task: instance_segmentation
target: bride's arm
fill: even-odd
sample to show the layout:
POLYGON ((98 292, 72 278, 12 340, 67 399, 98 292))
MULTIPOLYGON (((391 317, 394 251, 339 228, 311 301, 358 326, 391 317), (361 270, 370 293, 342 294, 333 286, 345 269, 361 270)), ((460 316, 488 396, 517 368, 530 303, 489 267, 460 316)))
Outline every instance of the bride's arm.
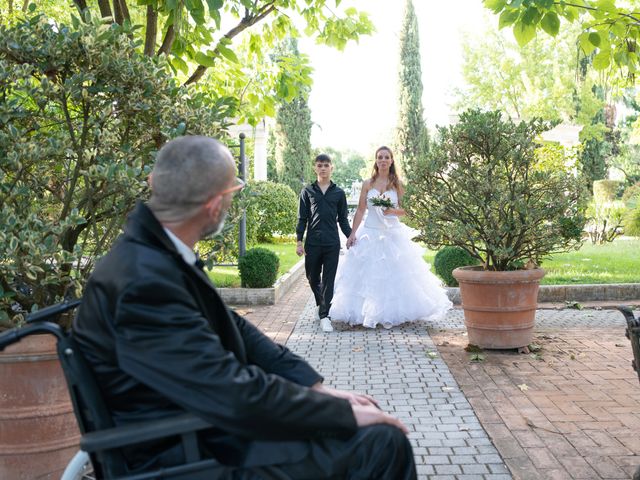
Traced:
POLYGON ((370 180, 364 180, 361 191, 358 206, 354 218, 352 227, 352 231, 350 235, 347 240, 347 249, 356 243, 356 232, 361 222, 367 207, 367 194, 370 188, 370 180))

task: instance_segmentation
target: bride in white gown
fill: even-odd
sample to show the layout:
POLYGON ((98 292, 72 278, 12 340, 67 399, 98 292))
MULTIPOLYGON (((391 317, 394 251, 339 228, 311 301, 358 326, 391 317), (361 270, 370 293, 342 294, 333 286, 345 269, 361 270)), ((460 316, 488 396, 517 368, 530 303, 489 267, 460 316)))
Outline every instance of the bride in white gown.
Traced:
POLYGON ((411 240, 418 232, 401 223, 398 217, 406 214, 400 205, 403 193, 403 188, 396 172, 392 152, 388 147, 380 147, 376 152, 373 176, 363 183, 357 211, 354 218, 352 232, 347 241, 348 250, 339 263, 330 315, 332 320, 373 328, 380 324, 387 329, 405 322, 434 320, 442 317, 452 305, 440 280, 430 272, 429 265, 422 259, 423 249, 411 240), (394 206, 387 208, 374 206, 374 197, 387 197, 394 206), (366 220, 361 224, 366 211, 366 220))

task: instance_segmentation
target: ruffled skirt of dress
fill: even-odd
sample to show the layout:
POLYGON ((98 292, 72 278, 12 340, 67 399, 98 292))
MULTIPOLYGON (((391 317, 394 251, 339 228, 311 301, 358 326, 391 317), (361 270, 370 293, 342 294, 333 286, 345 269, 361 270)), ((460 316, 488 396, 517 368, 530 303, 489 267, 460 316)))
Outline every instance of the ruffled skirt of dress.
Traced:
POLYGON ((341 257, 337 273, 330 315, 333 321, 374 328, 379 324, 387 329, 406 322, 440 320, 452 306, 439 278, 431 273, 429 265, 422 258, 424 251, 419 245, 411 240, 417 232, 398 221, 398 225, 387 229, 379 229, 362 226, 357 231, 357 243, 341 257))

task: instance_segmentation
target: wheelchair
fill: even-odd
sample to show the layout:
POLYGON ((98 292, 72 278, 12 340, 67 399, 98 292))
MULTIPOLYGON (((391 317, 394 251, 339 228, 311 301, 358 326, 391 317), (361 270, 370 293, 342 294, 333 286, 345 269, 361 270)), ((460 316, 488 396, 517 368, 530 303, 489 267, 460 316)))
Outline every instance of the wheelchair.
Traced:
POLYGON ((122 426, 115 425, 88 364, 82 355, 71 333, 65 331, 53 321, 62 314, 78 306, 82 300, 74 300, 47 307, 31 314, 27 317, 25 326, 9 330, 0 334, 0 351, 27 336, 37 334, 51 334, 57 338, 57 352, 67 384, 74 412, 81 433, 80 452, 70 461, 61 480, 101 479, 110 480, 148 480, 152 479, 195 480, 226 478, 233 474, 233 469, 212 458, 204 458, 200 450, 197 437, 198 432, 213 427, 209 423, 193 415, 187 413, 171 418, 122 426), (121 449, 151 441, 161 440, 169 437, 178 438, 182 454, 183 462, 177 465, 141 471, 130 469, 121 449))
MULTIPOLYGON (((627 327, 625 333, 626 336, 631 342, 633 354, 632 367, 637 373, 640 381, 640 318, 635 318, 632 309, 626 306, 619 306, 617 308, 624 316, 627 323, 627 327)), ((640 468, 639 466, 633 477, 633 480, 640 480, 640 468)))

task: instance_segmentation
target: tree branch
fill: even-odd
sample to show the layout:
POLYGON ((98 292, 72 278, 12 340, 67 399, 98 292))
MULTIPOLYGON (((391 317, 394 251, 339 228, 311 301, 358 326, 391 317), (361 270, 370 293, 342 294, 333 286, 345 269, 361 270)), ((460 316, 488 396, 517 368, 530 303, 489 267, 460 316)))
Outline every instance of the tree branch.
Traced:
POLYGON ((157 10, 154 9, 153 5, 149 4, 147 6, 145 42, 144 49, 144 54, 148 56, 153 56, 156 42, 157 32, 157 23, 158 17, 157 10))
MULTIPOLYGON (((253 15, 249 16, 245 15, 239 23, 224 35, 214 50, 213 56, 217 56, 219 49, 218 47, 222 41, 222 39, 226 39, 230 40, 243 31, 264 19, 266 17, 275 10, 275 0, 265 5, 253 15)), ((199 65, 189 79, 184 83, 187 85, 195 83, 201 79, 208 67, 201 65, 199 65)))
POLYGON ((161 46, 157 53, 158 56, 162 54, 166 54, 168 55, 171 49, 176 36, 176 32, 173 25, 169 25, 161 46))

